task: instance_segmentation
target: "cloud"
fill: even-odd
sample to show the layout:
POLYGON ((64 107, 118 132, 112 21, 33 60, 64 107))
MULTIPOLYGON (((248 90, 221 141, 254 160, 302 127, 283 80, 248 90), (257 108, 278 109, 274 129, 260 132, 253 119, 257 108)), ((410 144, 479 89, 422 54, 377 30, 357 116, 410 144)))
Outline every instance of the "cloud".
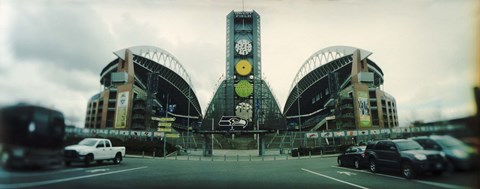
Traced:
POLYGON ((13 13, 11 25, 8 31, 9 46, 13 54, 16 59, 28 61, 33 60, 61 67, 68 70, 78 69, 90 71, 96 73, 102 68, 100 62, 110 55, 104 52, 112 52, 112 38, 107 28, 100 15, 88 5, 80 3, 38 3, 21 1, 12 5, 13 13))
MULTIPOLYGON (((47 106, 54 105, 83 119, 87 100, 98 91, 99 75, 102 68, 115 58, 113 51, 137 45, 153 45, 170 52, 180 61, 190 75, 203 111, 210 99, 219 76, 225 73, 225 17, 232 10, 242 10, 242 2, 220 1, 146 1, 57 2, 53 1, 1 1, 0 12, 0 89, 0 103, 22 99, 45 102, 47 106)), ((401 126, 413 119, 435 119, 439 107, 442 117, 468 115, 474 111, 472 107, 471 88, 474 74, 471 63, 475 54, 472 16, 474 0, 458 1, 403 1, 399 2, 383 1, 343 1, 245 1, 245 10, 255 9, 261 16, 262 46, 262 70, 278 99, 280 107, 284 106, 291 83, 297 71, 308 57, 320 49, 334 45, 344 45, 357 47, 374 52, 370 58, 380 66, 385 74, 385 90, 397 99, 401 126), (411 116, 413 111, 419 112, 416 117, 411 116)))

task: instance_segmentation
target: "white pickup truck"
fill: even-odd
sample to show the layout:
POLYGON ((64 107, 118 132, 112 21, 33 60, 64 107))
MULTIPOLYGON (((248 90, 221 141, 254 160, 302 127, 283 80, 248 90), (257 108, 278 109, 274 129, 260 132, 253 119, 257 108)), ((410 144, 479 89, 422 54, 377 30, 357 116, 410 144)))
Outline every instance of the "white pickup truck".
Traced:
POLYGON ((69 166, 73 162, 83 162, 87 167, 92 161, 96 161, 99 164, 103 163, 104 160, 112 160, 114 164, 119 164, 122 160, 125 155, 125 147, 113 147, 109 139, 97 138, 86 138, 81 141, 76 145, 67 146, 64 150, 64 161, 66 166, 69 166))

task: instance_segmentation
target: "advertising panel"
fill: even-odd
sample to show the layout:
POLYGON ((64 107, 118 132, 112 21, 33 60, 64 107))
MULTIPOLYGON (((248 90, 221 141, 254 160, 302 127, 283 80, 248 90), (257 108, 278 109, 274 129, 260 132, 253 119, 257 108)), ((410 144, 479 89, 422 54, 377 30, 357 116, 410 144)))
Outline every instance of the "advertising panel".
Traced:
POLYGON ((338 132, 334 132, 335 137, 345 136, 345 132, 343 131, 336 131, 338 132))
POLYGON ((380 134, 380 130, 370 130, 370 134, 373 135, 371 134, 375 135, 380 134))
POLYGON ((118 129, 126 128, 126 124, 127 118, 129 93, 128 91, 124 91, 126 92, 122 92, 118 93, 117 98, 116 109, 115 124, 115 128, 118 129))
POLYGON ((313 139, 315 139, 319 137, 318 133, 316 132, 307 132, 309 133, 305 133, 306 138, 313 139))
POLYGON ((370 111, 369 98, 368 93, 363 91, 359 91, 357 92, 358 98, 357 96, 358 108, 358 113, 360 121, 360 127, 371 127, 370 111))
POLYGON ((352 130, 354 131, 347 131, 347 136, 357 136, 358 135, 358 131, 356 130, 352 130))
POLYGON ((325 138, 326 137, 333 137, 332 132, 323 132, 322 131, 321 136, 325 138))

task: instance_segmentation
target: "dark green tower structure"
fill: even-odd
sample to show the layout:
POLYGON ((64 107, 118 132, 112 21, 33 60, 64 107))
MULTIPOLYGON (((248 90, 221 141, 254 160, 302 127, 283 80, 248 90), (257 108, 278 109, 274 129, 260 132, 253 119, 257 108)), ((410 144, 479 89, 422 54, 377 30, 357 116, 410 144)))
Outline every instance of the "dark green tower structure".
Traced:
POLYGON ((202 130, 207 130, 222 131, 232 133, 237 133, 242 136, 252 136, 253 133, 265 133, 272 132, 276 130, 282 130, 286 128, 285 120, 275 99, 269 87, 262 77, 261 54, 261 38, 260 15, 254 11, 233 11, 227 15, 226 40, 226 72, 225 76, 219 83, 217 90, 207 108, 206 114, 202 124, 202 130))

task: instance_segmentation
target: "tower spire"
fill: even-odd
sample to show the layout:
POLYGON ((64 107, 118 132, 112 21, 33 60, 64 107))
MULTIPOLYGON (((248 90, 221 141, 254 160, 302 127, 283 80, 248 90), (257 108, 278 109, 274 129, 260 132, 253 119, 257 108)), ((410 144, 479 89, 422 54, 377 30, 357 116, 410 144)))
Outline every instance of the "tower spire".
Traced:
POLYGON ((244 9, 244 0, 242 0, 242 12, 246 11, 244 9))

